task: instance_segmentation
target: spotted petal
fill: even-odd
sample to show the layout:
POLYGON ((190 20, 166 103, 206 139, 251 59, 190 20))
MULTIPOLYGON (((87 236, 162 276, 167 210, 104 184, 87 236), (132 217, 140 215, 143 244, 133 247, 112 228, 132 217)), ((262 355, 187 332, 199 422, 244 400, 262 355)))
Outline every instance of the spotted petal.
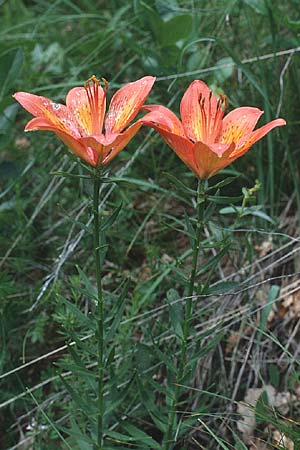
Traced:
MULTIPOLYGON (((194 154, 193 150, 194 144, 188 139, 185 136, 181 136, 177 134, 172 133, 165 129, 164 125, 157 125, 151 121, 147 124, 158 131, 165 141, 169 147, 171 147, 177 155, 190 169, 196 173, 196 166, 194 158, 194 154)), ((141 121, 144 121, 144 118, 142 118, 141 121)))
POLYGON ((89 135, 95 133, 101 134, 102 130, 106 106, 106 96, 102 86, 95 84, 89 87, 89 98, 87 93, 87 89, 82 87, 76 87, 70 90, 66 98, 66 106, 75 118, 81 135, 89 135))
POLYGON ((183 96, 180 106, 180 111, 184 128, 186 134, 193 142, 202 141, 205 134, 206 118, 215 118, 217 111, 217 100, 208 87, 202 80, 194 80, 190 85, 183 96), (200 106, 199 102, 203 103, 203 110, 200 106))
POLYGON ((219 156, 211 150, 209 146, 201 142, 197 142, 194 147, 194 152, 197 170, 197 176, 201 179, 208 179, 219 171, 224 168, 232 162, 229 157, 232 152, 234 148, 234 142, 229 146, 221 156, 219 156))
POLYGON ((105 129, 107 134, 121 132, 127 125, 137 115, 150 91, 156 78, 150 76, 146 76, 134 82, 126 84, 113 95, 105 121, 105 129))
POLYGON ((150 112, 140 119, 144 124, 151 126, 152 124, 157 125, 160 129, 164 129, 174 134, 179 135, 185 137, 184 129, 181 122, 173 112, 167 108, 163 106, 159 105, 145 105, 142 109, 150 112))
POLYGON ((234 142, 237 143, 247 135, 252 132, 255 127, 257 122, 263 113, 260 109, 252 107, 240 107, 233 110, 227 114, 224 118, 222 122, 222 127, 220 139, 221 142, 226 143, 234 142))
POLYGON ((92 148, 98 153, 98 165, 100 164, 105 165, 115 157, 120 151, 124 149, 129 142, 134 136, 143 124, 141 122, 137 122, 132 125, 123 133, 117 133, 104 136, 105 135, 98 136, 94 135, 80 138, 79 141, 83 144, 92 148))
POLYGON ((255 144, 259 140, 276 127, 286 125, 286 121, 280 118, 272 121, 258 129, 250 133, 243 138, 238 144, 236 148, 231 156, 235 159, 241 156, 247 152, 251 146, 255 144))
POLYGON ((106 154, 103 163, 106 164, 112 160, 116 155, 126 147, 129 142, 135 135, 141 127, 142 123, 138 121, 127 128, 124 132, 119 134, 116 138, 111 147, 111 152, 109 149, 109 154, 106 150, 106 154))
MULTIPOLYGON (((13 97, 29 112, 35 117, 42 118, 49 122, 56 128, 66 132, 72 134, 74 137, 78 135, 74 121, 71 115, 65 105, 60 104, 52 102, 51 100, 45 97, 32 94, 24 92, 17 92, 13 97)), ((29 131, 28 125, 25 130, 29 131)))
POLYGON ((26 126, 24 131, 31 131, 40 130, 51 131, 55 133, 59 137, 61 141, 69 147, 73 152, 77 156, 92 166, 96 166, 97 160, 97 154, 93 150, 87 146, 83 145, 79 140, 75 138, 67 132, 60 128, 54 125, 50 120, 43 118, 33 118, 26 126))

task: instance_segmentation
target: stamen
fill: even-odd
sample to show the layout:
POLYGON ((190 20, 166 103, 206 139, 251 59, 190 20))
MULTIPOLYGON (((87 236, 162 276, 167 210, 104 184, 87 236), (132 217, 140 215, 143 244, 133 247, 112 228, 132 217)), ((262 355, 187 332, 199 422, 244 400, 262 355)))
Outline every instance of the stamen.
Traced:
MULTIPOLYGON (((85 82, 84 87, 86 91, 87 96, 90 109, 91 129, 91 134, 102 134, 102 125, 100 115, 100 111, 103 105, 99 105, 99 92, 100 82, 94 75, 85 82)), ((105 79, 105 88, 108 84, 105 79)), ((105 92, 106 94, 106 89, 105 92)), ((105 95, 104 98, 105 100, 105 95)))
POLYGON ((226 95, 224 95, 220 94, 220 98, 223 109, 223 111, 224 113, 227 108, 228 106, 228 100, 226 95))
POLYGON ((103 81, 104 85, 104 92, 106 93, 108 90, 109 84, 107 80, 103 77, 100 79, 103 81))
POLYGON ((95 75, 93 75, 85 82, 84 87, 86 90, 90 88, 90 87, 95 85, 99 86, 100 85, 100 81, 97 79, 95 75))
POLYGON ((207 135, 208 119, 205 109, 205 97, 200 92, 198 102, 199 104, 201 116, 201 134, 202 134, 201 138, 202 140, 206 140, 207 135))
POLYGON ((220 94, 216 104, 214 103, 215 101, 211 90, 205 98, 201 92, 199 95, 198 101, 200 109, 201 131, 201 139, 207 142, 215 143, 220 133, 222 125, 222 119, 228 103, 225 95, 220 94))

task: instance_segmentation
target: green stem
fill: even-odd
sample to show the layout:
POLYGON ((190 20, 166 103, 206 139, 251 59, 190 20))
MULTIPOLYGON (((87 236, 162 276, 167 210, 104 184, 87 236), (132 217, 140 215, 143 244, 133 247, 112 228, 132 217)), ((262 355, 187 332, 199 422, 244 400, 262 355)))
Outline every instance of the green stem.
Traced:
POLYGON ((97 327, 96 336, 98 344, 98 403, 97 426, 97 450, 103 450, 103 415, 104 411, 103 398, 104 358, 104 316, 102 282, 101 251, 101 238, 100 233, 102 216, 99 212, 99 198, 101 182, 101 172, 96 170, 94 177, 93 207, 94 237, 94 249, 96 269, 97 293, 97 309, 96 313, 97 321, 97 327))
POLYGON ((188 339, 190 332, 190 325, 192 314, 192 297, 194 290, 198 258, 200 248, 201 234, 203 223, 203 219, 205 207, 204 196, 206 188, 206 181, 200 180, 198 181, 197 198, 197 216, 196 231, 193 246, 192 266, 187 293, 188 297, 185 306, 185 311, 183 328, 183 332, 181 352, 179 356, 179 365, 176 379, 176 383, 174 395, 172 403, 167 432, 164 441, 164 450, 170 450, 173 445, 173 434, 174 426, 179 399, 181 385, 185 376, 185 371, 188 339))

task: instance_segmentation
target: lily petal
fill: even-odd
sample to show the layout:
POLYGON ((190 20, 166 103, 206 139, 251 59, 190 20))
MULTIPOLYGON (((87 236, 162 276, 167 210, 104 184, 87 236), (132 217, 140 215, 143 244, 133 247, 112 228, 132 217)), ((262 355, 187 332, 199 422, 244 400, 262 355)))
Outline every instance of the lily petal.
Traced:
POLYGON ((121 133, 115 133, 117 134, 106 135, 100 134, 102 135, 96 135, 86 136, 78 139, 81 142, 85 145, 93 146, 94 144, 99 150, 101 146, 103 147, 107 147, 114 143, 116 139, 120 134, 121 133))
POLYGON ((230 146, 231 146, 232 142, 228 143, 220 143, 210 144, 206 144, 211 150, 213 152, 220 158, 221 158, 223 154, 227 151, 230 146))
POLYGON ((12 96, 29 112, 36 117, 43 118, 52 123, 55 128, 68 132, 74 136, 78 135, 78 131, 76 134, 76 127, 72 116, 69 112, 66 106, 61 104, 52 102, 51 100, 45 97, 32 94, 24 92, 18 92, 12 96))
POLYGON ((184 129, 186 134, 193 142, 202 141, 204 136, 204 132, 207 118, 215 118, 217 111, 217 99, 204 82, 200 80, 194 80, 190 85, 183 96, 180 106, 180 112, 182 119, 184 129), (202 102, 204 108, 201 108, 199 102, 202 102))
POLYGON ((13 96, 26 110, 36 117, 47 117, 50 110, 56 117, 61 110, 65 111, 66 107, 63 105, 54 103, 49 99, 45 97, 32 94, 24 92, 16 92, 13 96))
MULTIPOLYGON (((168 131, 163 127, 157 125, 151 121, 147 124, 158 131, 165 141, 169 147, 171 147, 180 159, 197 175, 197 171, 194 156, 194 144, 188 139, 184 136, 180 136, 168 131)), ((141 121, 145 120, 142 117, 141 121)))
POLYGON ((88 148, 91 148, 95 153, 96 154, 95 159, 97 160, 96 165, 101 165, 104 157, 104 148, 105 148, 103 144, 99 138, 99 136, 88 136, 80 138, 79 137, 79 142, 84 146, 88 148))
POLYGON ((26 124, 25 128, 25 132, 40 130, 52 131, 56 132, 57 131, 62 131, 62 127, 58 126, 52 122, 48 119, 42 117, 38 117, 31 120, 26 124))
POLYGON ((61 132, 56 132, 57 136, 61 139, 64 144, 68 146, 74 153, 76 155, 80 158, 85 161, 90 165, 95 167, 97 166, 98 158, 97 152, 95 152, 92 148, 85 146, 82 145, 79 141, 68 134, 61 132))
POLYGON ((79 128, 81 135, 89 135, 93 133, 101 133, 102 131, 104 117, 106 106, 106 95, 101 85, 95 85, 90 88, 91 95, 90 99, 87 94, 87 89, 82 87, 75 87, 68 92, 66 99, 66 105, 75 118, 79 128))
POLYGON ((105 165, 115 157, 128 143, 134 136, 141 127, 143 123, 137 122, 132 125, 123 133, 113 134, 105 136, 89 136, 80 138, 79 141, 86 146, 90 147, 95 150, 98 154, 98 164, 105 165))
POLYGON ((129 127, 122 133, 118 135, 113 143, 113 144, 108 147, 105 148, 105 154, 103 162, 103 164, 107 164, 109 162, 121 151, 126 147, 129 142, 135 135, 139 130, 141 128, 142 124, 141 122, 137 121, 129 127))
POLYGON ((105 121, 105 129, 107 134, 116 133, 121 132, 132 119, 137 115, 150 91, 156 78, 151 76, 146 76, 134 82, 129 83, 125 85, 114 94, 111 101, 108 113, 107 113, 105 121))
POLYGON ((51 121, 44 118, 33 118, 26 126, 24 131, 31 131, 40 130, 51 131, 55 133, 59 137, 61 141, 65 144, 80 158, 85 161, 89 164, 93 166, 97 166, 97 154, 90 148, 84 145, 77 139, 68 133, 53 124, 51 121))
POLYGON ((181 122, 173 112, 167 108, 163 106, 159 105, 145 105, 142 109, 150 112, 140 119, 143 123, 150 126, 153 124, 155 124, 161 128, 174 134, 179 135, 185 137, 184 129, 181 122))
POLYGON ((219 171, 224 168, 232 162, 229 158, 236 144, 231 143, 224 153, 220 156, 211 150, 209 146, 201 142, 197 142, 194 147, 194 152, 197 169, 197 176, 201 179, 208 179, 219 171))
POLYGON ((220 141, 224 143, 228 143, 233 142, 237 143, 245 136, 252 132, 255 127, 257 122, 263 113, 260 109, 252 107, 240 107, 233 110, 227 114, 224 118, 222 122, 222 128, 220 137, 220 141))
POLYGON ((251 146, 255 144, 259 140, 276 127, 286 125, 286 121, 280 118, 272 121, 258 129, 250 133, 246 136, 237 144, 236 148, 231 156, 235 159, 241 156, 247 152, 251 146))

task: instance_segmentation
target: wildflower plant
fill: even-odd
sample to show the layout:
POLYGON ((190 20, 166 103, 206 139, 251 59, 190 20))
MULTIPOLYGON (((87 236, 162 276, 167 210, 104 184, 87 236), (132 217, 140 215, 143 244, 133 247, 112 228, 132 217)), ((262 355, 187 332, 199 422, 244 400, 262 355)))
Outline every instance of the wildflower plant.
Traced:
MULTIPOLYGON (((284 119, 276 119, 257 129, 253 130, 262 113, 258 108, 248 107, 237 108, 224 117, 227 102, 225 96, 216 97, 204 82, 199 80, 193 81, 182 98, 180 108, 182 121, 169 109, 160 105, 143 105, 156 78, 148 76, 124 86, 114 94, 106 114, 107 81, 103 79, 102 83, 93 75, 84 86, 71 89, 66 98, 66 105, 55 103, 47 98, 23 92, 15 93, 14 98, 35 117, 26 126, 25 131, 42 130, 53 131, 83 163, 86 170, 85 178, 91 178, 93 185, 92 204, 94 251, 97 290, 91 297, 95 305, 94 318, 97 347, 97 373, 96 406, 90 416, 88 404, 84 412, 90 423, 90 439, 86 441, 97 450, 118 448, 106 442, 106 436, 113 437, 118 442, 125 442, 130 445, 131 441, 120 434, 108 431, 105 421, 105 414, 113 407, 108 400, 104 401, 104 381, 110 362, 114 357, 113 349, 108 353, 107 342, 109 333, 105 333, 105 317, 106 311, 102 280, 103 274, 103 262, 106 250, 105 231, 113 225, 121 209, 121 205, 106 219, 99 207, 102 183, 113 182, 105 168, 129 142, 144 124, 154 128, 196 176, 197 188, 193 189, 181 182, 180 177, 169 176, 172 182, 189 200, 193 198, 195 217, 186 216, 186 234, 192 243, 189 252, 191 259, 190 268, 184 272, 177 270, 185 297, 185 307, 183 313, 170 304, 170 318, 179 347, 179 352, 173 360, 167 356, 165 362, 168 372, 168 387, 164 389, 166 417, 155 417, 163 436, 160 443, 139 429, 128 426, 127 430, 143 448, 162 448, 166 450, 174 449, 177 439, 181 434, 181 426, 187 427, 179 413, 182 396, 190 383, 201 351, 201 334, 190 353, 188 343, 195 335, 193 316, 193 305, 198 296, 205 296, 209 291, 211 277, 217 264, 230 248, 230 236, 225 235, 215 247, 217 252, 212 261, 205 262, 204 267, 199 267, 199 257, 205 248, 203 231, 210 218, 216 204, 234 203, 237 199, 220 196, 220 189, 233 181, 235 177, 225 178, 216 184, 208 183, 212 177, 248 151, 252 145, 274 128, 285 125, 284 119), (148 113, 129 126, 142 108, 148 113)), ((64 379, 63 381, 76 402, 80 397, 64 379)), ((219 338, 218 332, 212 341, 216 343, 219 338)), ((246 206, 245 199, 242 205, 242 213, 246 206)), ((75 362, 77 356, 70 350, 75 362)), ((127 296, 124 290, 121 301, 127 296)))
MULTIPOLYGON (((98 384, 97 393, 96 432, 92 432, 92 440, 95 447, 100 450, 104 448, 104 417, 105 413, 104 394, 104 373, 108 357, 105 345, 105 302, 102 285, 102 262, 105 252, 104 232, 116 220, 120 207, 105 221, 99 208, 101 182, 109 182, 109 178, 105 177, 103 169, 131 140, 142 125, 142 121, 137 121, 123 132, 124 128, 131 122, 138 113, 153 85, 155 78, 149 76, 132 83, 128 83, 115 93, 111 101, 107 115, 105 115, 108 84, 104 79, 104 90, 96 77, 92 76, 86 83, 84 87, 75 87, 67 94, 66 105, 57 104, 44 97, 24 92, 18 92, 13 96, 22 106, 35 116, 25 127, 25 131, 43 130, 52 131, 82 160, 88 164, 87 169, 93 184, 92 209, 94 229, 94 249, 97 287, 97 293, 93 299, 96 304, 95 316, 96 326, 95 334, 98 345, 97 376, 98 384), (103 123, 105 127, 105 135, 102 131, 103 123)), ((67 382, 62 380, 74 398, 78 396, 67 382)), ((95 429, 93 418, 89 418, 91 422, 91 430, 95 429)))
POLYGON ((197 178, 197 190, 191 190, 173 178, 176 184, 187 193, 194 196, 195 200, 196 217, 194 221, 187 218, 187 227, 192 246, 192 258, 190 274, 187 278, 183 280, 186 287, 186 304, 183 318, 177 322, 176 327, 180 329, 179 338, 181 348, 177 361, 177 365, 172 375, 174 388, 169 392, 167 401, 170 405, 168 424, 164 433, 163 446, 164 450, 173 449, 178 431, 178 421, 176 417, 183 385, 189 384, 193 365, 197 359, 197 355, 188 355, 187 350, 192 328, 193 304, 194 295, 205 295, 210 282, 210 275, 218 260, 228 251, 228 241, 226 237, 221 245, 221 251, 211 267, 207 266, 208 273, 204 284, 197 283, 201 270, 198 266, 199 256, 202 246, 201 242, 204 228, 209 219, 211 206, 215 203, 225 203, 231 199, 220 197, 219 192, 221 187, 231 182, 232 178, 225 179, 216 185, 209 186, 208 180, 232 162, 246 153, 254 143, 264 136, 275 127, 285 125, 285 119, 276 119, 253 132, 255 126, 262 113, 258 108, 248 107, 237 108, 224 117, 227 101, 226 97, 222 95, 218 99, 204 82, 200 80, 194 80, 184 94, 180 104, 181 122, 173 112, 161 105, 148 105, 144 108, 150 112, 142 118, 143 122, 158 131, 166 142, 186 165, 193 171, 197 178))

